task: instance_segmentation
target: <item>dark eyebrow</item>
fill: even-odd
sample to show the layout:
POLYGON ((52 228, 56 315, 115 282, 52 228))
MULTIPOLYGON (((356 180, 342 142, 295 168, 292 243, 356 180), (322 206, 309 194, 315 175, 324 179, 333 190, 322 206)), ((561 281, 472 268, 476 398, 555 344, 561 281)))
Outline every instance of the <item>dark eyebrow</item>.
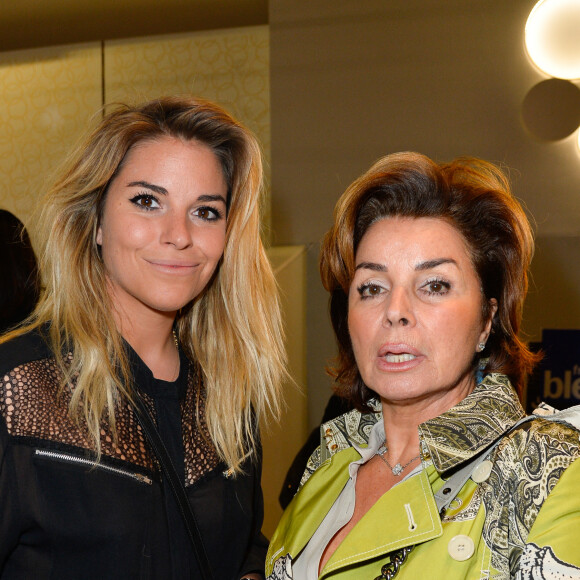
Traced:
POLYGON ((128 183, 128 186, 131 187, 137 186, 146 188, 151 190, 159 194, 167 195, 167 190, 163 187, 152 184, 145 181, 136 181, 128 183))
POLYGON ((356 266, 355 270, 363 269, 367 269, 380 272, 385 272, 387 271, 387 267, 381 264, 369 262, 362 262, 356 266))
MULTIPOLYGON (((457 263, 454 259, 448 258, 440 258, 419 263, 415 268, 416 271, 422 271, 431 269, 443 264, 449 263, 457 265, 457 263)), ((362 262, 356 266, 355 270, 364 269, 380 272, 387 272, 388 268, 384 265, 376 263, 370 262, 362 262)))
POLYGON ((418 264, 415 268, 416 271, 422 271, 431 269, 443 264, 449 263, 453 264, 457 266, 457 262, 451 258, 440 258, 426 261, 418 264))
MULTIPOLYGON (((168 191, 164 188, 160 186, 152 184, 148 182, 144 181, 135 181, 128 184, 129 187, 143 187, 151 190, 159 194, 163 195, 167 195, 168 191)), ((220 195, 202 194, 197 199, 198 202, 222 202, 226 205, 226 200, 224 196, 220 195)))
POLYGON ((216 195, 204 194, 205 195, 200 195, 197 200, 197 201, 202 202, 222 202, 226 205, 226 200, 224 196, 220 195, 216 195))

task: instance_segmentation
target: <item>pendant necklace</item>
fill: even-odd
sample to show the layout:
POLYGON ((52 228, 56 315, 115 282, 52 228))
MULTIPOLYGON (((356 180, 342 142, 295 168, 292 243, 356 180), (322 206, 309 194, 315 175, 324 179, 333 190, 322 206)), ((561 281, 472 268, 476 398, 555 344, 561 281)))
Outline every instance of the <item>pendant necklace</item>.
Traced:
POLYGON ((389 468, 392 472, 394 476, 400 476, 407 467, 416 460, 420 458, 420 454, 410 460, 404 465, 399 464, 398 462, 395 466, 391 466, 385 456, 386 452, 387 454, 386 439, 385 441, 378 450, 377 454, 384 462, 389 468))

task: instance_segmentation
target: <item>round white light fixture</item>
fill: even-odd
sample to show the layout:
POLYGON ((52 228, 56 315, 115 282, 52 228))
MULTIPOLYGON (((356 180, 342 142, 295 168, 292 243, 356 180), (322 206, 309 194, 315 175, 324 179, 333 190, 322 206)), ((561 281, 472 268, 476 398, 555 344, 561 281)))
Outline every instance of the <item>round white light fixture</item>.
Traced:
POLYGON ((533 8, 528 18, 525 29, 525 41, 528 54, 534 63, 543 71, 553 77, 564 79, 580 79, 580 0, 540 0, 533 8))

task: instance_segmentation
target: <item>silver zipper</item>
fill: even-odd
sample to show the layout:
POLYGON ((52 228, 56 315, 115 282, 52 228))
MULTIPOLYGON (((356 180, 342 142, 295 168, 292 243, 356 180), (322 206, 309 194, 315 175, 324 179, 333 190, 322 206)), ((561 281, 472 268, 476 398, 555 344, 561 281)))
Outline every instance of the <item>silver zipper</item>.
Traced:
POLYGON ((101 469, 120 475, 126 476, 146 484, 152 484, 152 479, 147 476, 140 473, 130 471, 100 463, 87 459, 68 454, 44 450, 36 449, 34 453, 38 456, 49 457, 53 459, 61 460, 67 462, 85 465, 89 465, 96 468, 101 469))

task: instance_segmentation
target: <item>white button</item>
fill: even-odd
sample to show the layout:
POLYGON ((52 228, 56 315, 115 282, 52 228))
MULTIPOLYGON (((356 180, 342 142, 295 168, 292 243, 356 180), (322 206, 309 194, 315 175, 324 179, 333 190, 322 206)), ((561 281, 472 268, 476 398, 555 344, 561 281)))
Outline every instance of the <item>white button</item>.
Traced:
POLYGON ((475 468, 471 477, 475 483, 481 483, 487 480, 491 472, 493 467, 493 463, 489 460, 485 460, 479 465, 475 468))
POLYGON ((468 535, 457 535, 450 540, 448 546, 448 551, 450 555, 454 560, 461 561, 467 560, 473 555, 475 548, 473 540, 468 535))

